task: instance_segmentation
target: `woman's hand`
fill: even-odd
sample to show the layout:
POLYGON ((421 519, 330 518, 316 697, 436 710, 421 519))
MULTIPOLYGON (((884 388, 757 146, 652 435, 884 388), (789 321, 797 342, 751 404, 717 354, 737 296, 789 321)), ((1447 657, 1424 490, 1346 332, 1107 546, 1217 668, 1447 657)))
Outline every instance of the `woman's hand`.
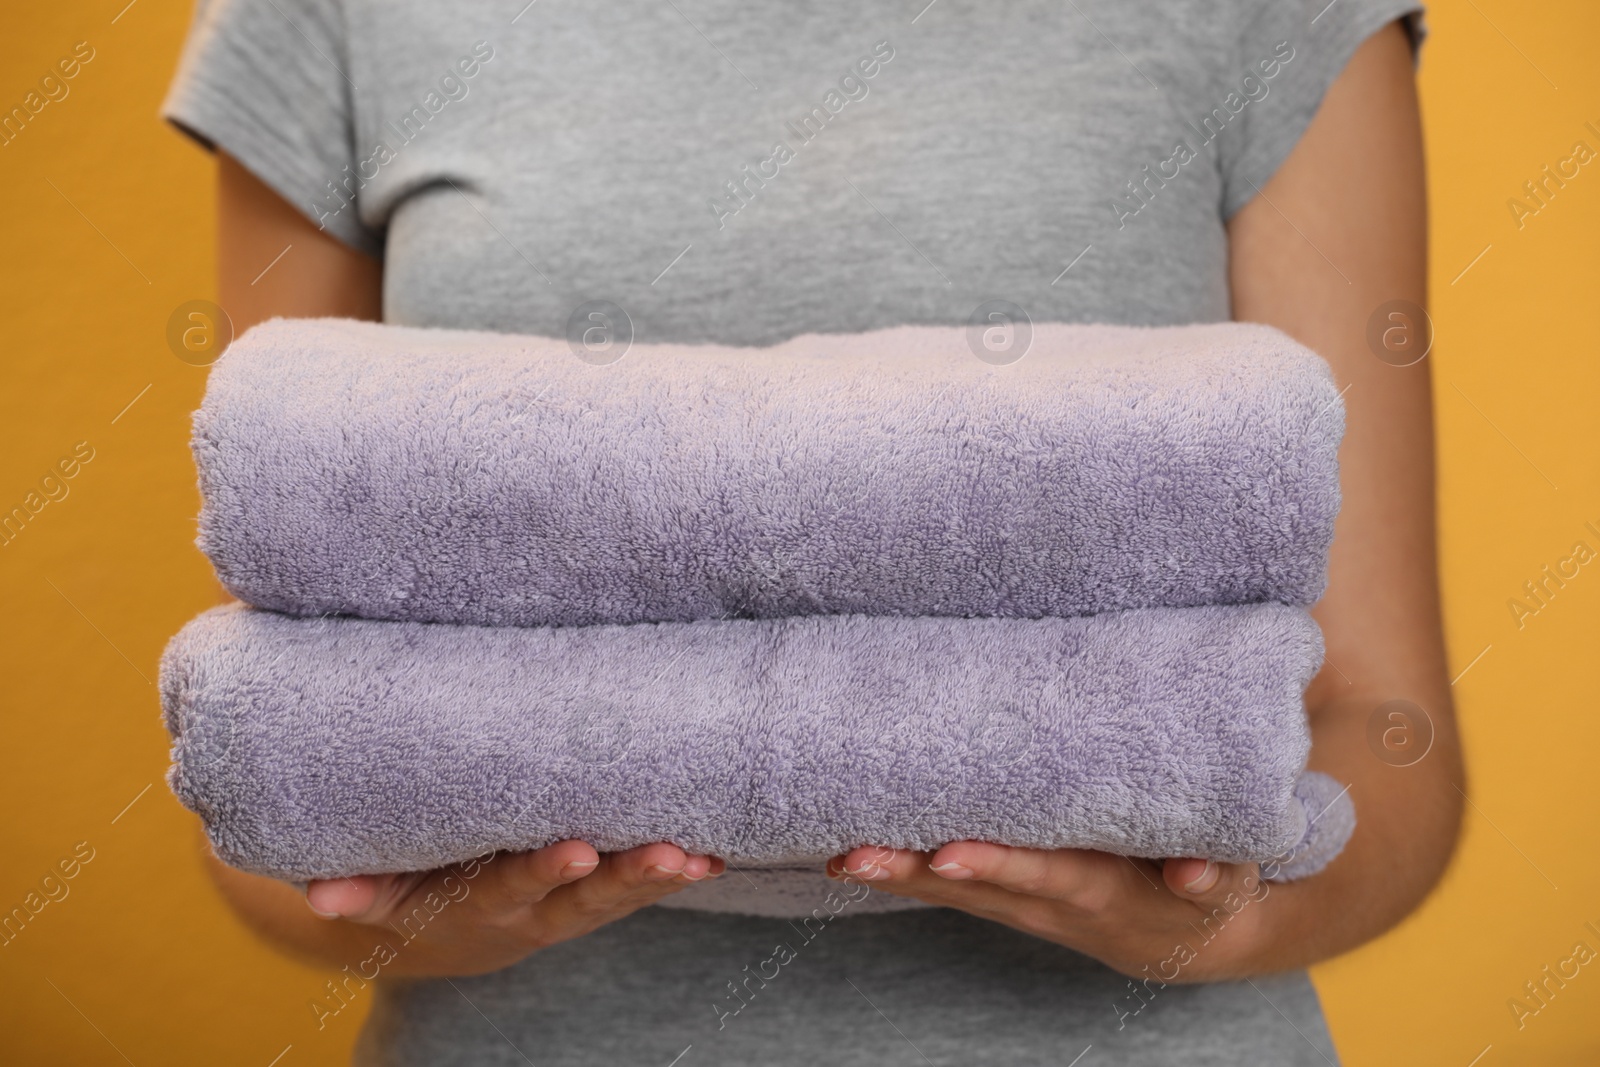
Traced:
POLYGON ((887 892, 965 911, 1089 955, 1124 974, 1168 984, 1236 978, 1260 970, 1258 955, 1267 940, 1267 898, 1288 889, 1263 880, 1257 865, 1220 864, 1198 859, 1169 859, 1161 863, 1084 850, 1035 850, 975 842, 956 842, 930 853, 863 847, 828 862, 830 877, 853 876, 887 892))
MULTIPOLYGON (((306 902, 319 917, 374 927, 374 946, 386 942, 395 963, 414 955, 398 973, 421 971, 434 975, 466 975, 490 972, 511 965, 539 949, 588 933, 698 881, 723 873, 722 860, 687 853, 670 844, 654 844, 603 856, 581 841, 567 841, 529 852, 499 854, 430 872, 366 876, 311 882, 306 891, 306 902)), ((388 960, 375 962, 389 971, 388 960)))
POLYGON ((310 883, 304 895, 287 883, 234 870, 207 853, 207 864, 222 893, 253 929, 277 946, 313 964, 347 969, 367 980, 378 977, 450 977, 485 973, 512 965, 537 950, 582 935, 724 870, 723 861, 658 843, 604 856, 582 841, 566 841, 530 852, 503 853, 418 874, 362 876, 310 883))

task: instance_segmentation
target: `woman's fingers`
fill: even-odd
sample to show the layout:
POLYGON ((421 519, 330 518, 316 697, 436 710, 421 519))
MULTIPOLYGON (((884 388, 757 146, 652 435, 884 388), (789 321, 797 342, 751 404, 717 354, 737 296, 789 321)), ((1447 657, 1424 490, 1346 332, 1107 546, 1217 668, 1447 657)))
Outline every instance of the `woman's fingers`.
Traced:
POLYGON ((943 899, 977 899, 970 893, 963 894, 961 887, 992 887, 1023 896, 1064 902, 1084 910, 1096 910, 1127 894, 1131 878, 1143 876, 1120 857, 1083 850, 1035 850, 968 841, 952 843, 931 854, 868 847, 854 850, 843 858, 838 869, 886 890, 915 887, 919 896, 934 892, 943 899))
POLYGON ((956 842, 936 851, 930 862, 930 871, 949 880, 973 880, 988 883, 1017 893, 1065 902, 1087 910, 1096 910, 1126 886, 1128 873, 1116 858, 1103 853, 1067 849, 1047 851, 1003 846, 979 842, 956 842))
POLYGON ((568 841, 525 852, 500 854, 476 866, 469 878, 459 865, 431 872, 358 876, 310 882, 306 892, 307 903, 317 915, 368 924, 384 924, 423 883, 438 882, 452 900, 461 893, 452 880, 468 885, 477 911, 517 917, 561 887, 580 881, 606 867, 609 872, 584 899, 599 899, 640 885, 679 880, 682 885, 722 871, 722 863, 703 856, 688 856, 674 845, 651 845, 622 854, 622 860, 611 863, 582 841, 568 841))
POLYGON ((951 880, 934 873, 930 868, 931 854, 869 846, 855 850, 828 863, 827 872, 834 877, 848 876, 869 883, 873 889, 921 899, 927 902, 961 907, 967 910, 1006 907, 1014 896, 996 887, 951 880))
POLYGON ((377 895, 376 883, 380 877, 385 878, 393 876, 372 876, 363 875, 340 879, 311 881, 306 888, 306 901, 311 910, 321 917, 328 919, 349 918, 363 914, 370 909, 377 895))
POLYGON ((483 871, 489 876, 479 888, 488 907, 511 909, 524 908, 542 900, 556 888, 587 876, 599 866, 601 857, 591 846, 581 841, 564 841, 530 851, 497 855, 483 871))
POLYGON ((1041 850, 1008 847, 976 842, 957 842, 938 851, 931 861, 931 870, 948 878, 979 880, 1017 893, 1062 903, 1080 913, 1098 914, 1139 901, 1171 903, 1152 866, 1148 862, 1099 851, 1075 849, 1041 850))
POLYGON ((913 871, 918 862, 919 853, 906 850, 897 850, 874 846, 859 847, 844 855, 834 857, 825 864, 825 874, 836 879, 848 877, 872 884, 875 889, 890 889, 889 883, 895 881, 903 882, 905 877, 913 871))
POLYGON ((691 856, 678 847, 666 844, 655 844, 603 856, 595 872, 547 897, 537 908, 536 921, 544 936, 564 939, 626 914, 698 881, 721 873, 722 863, 702 855, 691 856))
MULTIPOLYGON (((1162 888, 1150 865, 1102 852, 1075 849, 1039 850, 968 841, 951 843, 931 854, 869 846, 858 848, 830 863, 830 874, 847 874, 885 889, 930 885, 929 874, 949 883, 982 883, 1027 896, 1056 900, 1087 911, 1098 911, 1134 893, 1162 888)), ((1203 859, 1167 859, 1160 871, 1167 890, 1180 899, 1200 904, 1219 903, 1231 895, 1259 895, 1260 875, 1258 865, 1221 863, 1203 859)))
POLYGON ((1255 898, 1265 895, 1268 887, 1262 882, 1258 864, 1231 864, 1192 858, 1166 859, 1162 872, 1166 886, 1178 897, 1204 906, 1223 903, 1231 896, 1238 898, 1255 898))
POLYGON ((965 911, 1086 953, 1131 976, 1151 960, 1170 956, 1173 944, 1198 937, 1206 947, 1203 963, 1185 968, 1185 980, 1201 980, 1206 974, 1228 973, 1262 936, 1266 912, 1255 905, 1271 891, 1255 864, 1227 864, 1198 859, 1140 860, 1086 849, 1036 850, 969 841, 952 843, 930 854, 865 846, 830 861, 826 871, 834 878, 853 877, 883 891, 965 911))
POLYGON ((858 850, 830 861, 827 870, 834 877, 854 877, 869 882, 872 889, 917 899, 930 904, 955 908, 1041 936, 1051 936, 1051 902, 1016 893, 997 886, 966 879, 949 879, 931 870, 929 853, 869 848, 858 850))
POLYGON ((500 853, 427 872, 357 876, 310 882, 305 901, 317 914, 379 928, 396 923, 426 928, 426 937, 418 936, 407 954, 447 973, 479 974, 509 966, 540 948, 578 937, 703 878, 719 876, 725 869, 723 860, 688 853, 671 844, 655 844, 605 856, 583 841, 568 841, 525 852, 500 853))
POLYGON ((312 881, 307 885, 306 898, 309 907, 319 916, 330 919, 341 918, 356 922, 379 923, 384 921, 399 902, 403 900, 428 876, 426 872, 352 876, 338 879, 312 881))

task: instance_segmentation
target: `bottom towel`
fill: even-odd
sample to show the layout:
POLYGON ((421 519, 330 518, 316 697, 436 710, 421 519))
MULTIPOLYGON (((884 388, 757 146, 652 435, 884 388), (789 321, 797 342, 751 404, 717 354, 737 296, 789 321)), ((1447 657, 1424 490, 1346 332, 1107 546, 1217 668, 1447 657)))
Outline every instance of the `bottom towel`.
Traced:
MULTIPOLYGON (((161 694, 175 762, 168 779, 181 801, 202 817, 219 858, 239 868, 292 881, 432 868, 487 853, 579 838, 606 852, 662 840, 745 867, 787 868, 868 844, 920 850, 967 838, 1038 848, 1085 847, 1144 857, 1201 856, 1240 863, 1294 854, 1282 877, 1307 875, 1335 856, 1352 829, 1348 799, 1321 775, 1302 775, 1310 743, 1301 694, 1321 660, 1321 633, 1303 610, 1277 605, 1141 610, 1079 618, 1023 620, 839 616, 543 629, 486 628, 332 618, 302 620, 232 604, 200 615, 175 636, 162 659, 161 694)), ((680 894, 686 905, 761 911, 763 892, 727 901, 735 874, 680 894)))

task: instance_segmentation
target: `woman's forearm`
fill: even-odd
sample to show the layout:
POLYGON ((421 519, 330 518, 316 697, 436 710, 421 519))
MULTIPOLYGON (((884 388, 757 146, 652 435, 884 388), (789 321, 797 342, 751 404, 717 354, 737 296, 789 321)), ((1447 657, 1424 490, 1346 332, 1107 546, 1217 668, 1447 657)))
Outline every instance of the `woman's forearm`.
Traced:
POLYGON ((1342 393, 1346 430, 1340 456, 1343 501, 1333 541, 1327 592, 1313 612, 1326 638, 1328 663, 1306 696, 1313 741, 1310 765, 1349 785, 1358 821, 1345 853, 1313 878, 1272 887, 1275 904, 1261 908, 1267 934, 1251 954, 1264 970, 1309 964, 1354 947, 1395 924, 1419 903, 1441 876, 1456 842, 1465 786, 1451 701, 1436 574, 1430 327, 1422 307, 1427 301, 1427 217, 1422 140, 1409 39, 1396 23, 1360 46, 1295 150, 1264 188, 1229 224, 1235 318, 1275 325, 1327 358, 1342 393), (1404 340, 1403 358, 1373 343, 1375 321, 1378 337, 1404 340))
MULTIPOLYGON (((1423 900, 1442 874, 1454 849, 1463 807, 1463 772, 1454 732, 1431 730, 1408 709, 1390 705, 1392 694, 1350 692, 1310 708, 1313 747, 1310 766, 1348 785, 1356 812, 1356 829, 1343 854, 1316 876, 1303 881, 1271 885, 1263 914, 1270 933, 1261 939, 1255 971, 1267 972, 1307 966, 1359 946, 1395 925, 1423 900), (1377 714, 1380 730, 1371 726, 1377 714)), ((1448 691, 1405 698, 1435 722, 1448 719, 1448 691)))

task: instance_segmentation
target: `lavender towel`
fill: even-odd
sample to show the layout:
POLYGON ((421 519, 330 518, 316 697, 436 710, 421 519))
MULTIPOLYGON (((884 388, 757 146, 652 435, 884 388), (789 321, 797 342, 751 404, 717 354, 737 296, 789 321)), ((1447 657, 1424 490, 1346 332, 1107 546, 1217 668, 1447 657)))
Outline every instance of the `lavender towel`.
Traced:
POLYGON ((1321 864, 1342 846, 1349 820, 1317 818, 1301 778, 1309 746, 1301 692, 1321 660, 1321 633, 1303 610, 1277 605, 1141 610, 1083 618, 1025 620, 834 616, 566 628, 479 628, 332 618, 312 621, 234 605, 202 613, 174 638, 162 659, 161 696, 174 743, 173 791, 203 818, 218 856, 237 867, 290 880, 429 868, 497 849, 521 849, 575 836, 607 851, 662 840, 745 864, 792 867, 868 843, 919 849, 969 837, 1032 847, 1089 847, 1138 856, 1199 855, 1234 861, 1267 859, 1297 847, 1321 864))
POLYGON ((1014 617, 1075 616, 1128 608, 1264 602, 1311 604, 1321 593, 1338 496, 1336 453, 1344 416, 1328 367, 1315 355, 1272 328, 1241 323, 1149 328, 1039 324, 1021 361, 996 367, 976 359, 961 328, 905 327, 853 335, 806 335, 768 349, 638 344, 610 366, 584 362, 562 340, 396 327, 342 320, 273 320, 242 335, 214 367, 193 434, 204 499, 200 541, 228 590, 246 602, 295 614, 528 626, 839 614, 1014 617))

